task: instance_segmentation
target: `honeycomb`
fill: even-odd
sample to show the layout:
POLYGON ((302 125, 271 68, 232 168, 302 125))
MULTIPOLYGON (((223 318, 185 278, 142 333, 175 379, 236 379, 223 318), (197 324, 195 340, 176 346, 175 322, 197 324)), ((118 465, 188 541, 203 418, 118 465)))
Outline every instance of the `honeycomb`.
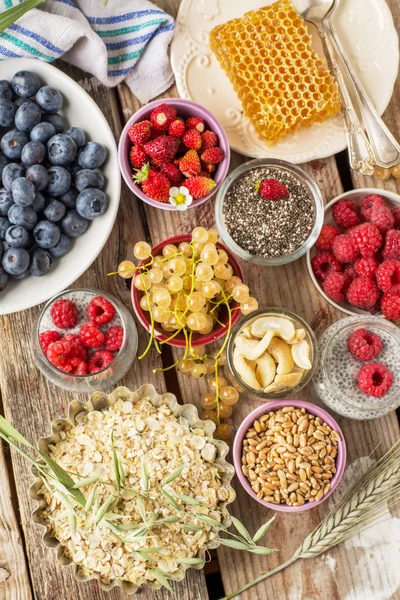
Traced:
POLYGON ((306 28, 304 20, 299 16, 289 0, 280 0, 270 6, 246 13, 242 18, 237 18, 216 27, 210 33, 210 46, 221 66, 227 73, 242 104, 244 113, 253 125, 261 138, 269 145, 275 144, 280 139, 298 129, 327 119, 336 115, 340 109, 340 100, 336 83, 323 61, 312 49, 311 38, 306 28))

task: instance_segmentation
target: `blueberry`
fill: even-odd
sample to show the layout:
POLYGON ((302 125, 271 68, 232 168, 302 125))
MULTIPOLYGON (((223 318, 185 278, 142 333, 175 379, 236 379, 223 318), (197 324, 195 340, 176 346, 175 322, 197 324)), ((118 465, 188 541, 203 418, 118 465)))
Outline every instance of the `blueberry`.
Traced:
POLYGON ((5 240, 7 244, 11 247, 16 247, 27 248, 30 244, 31 240, 29 234, 27 230, 21 226, 11 225, 7 230, 5 236, 5 240))
POLYGON ((55 165, 67 165, 73 161, 77 153, 77 148, 73 139, 65 134, 57 134, 51 138, 47 143, 48 158, 51 163, 55 165))
POLYGON ((4 270, 2 266, 0 264, 0 292, 4 290, 6 287, 9 279, 8 275, 4 270))
POLYGON ((41 120, 41 111, 39 107, 34 103, 29 101, 22 104, 17 110, 15 114, 15 125, 17 129, 25 133, 29 133, 41 120))
POLYGON ((52 136, 56 134, 56 130, 53 124, 46 122, 41 122, 36 125, 30 132, 30 140, 35 141, 46 143, 52 136))
POLYGON ((11 225, 10 221, 6 218, 4 217, 0 217, 0 241, 2 241, 6 238, 5 237, 6 232, 11 225))
POLYGON ((46 274, 50 270, 52 262, 49 252, 40 248, 38 248, 33 251, 31 258, 30 273, 36 277, 40 277, 46 274))
POLYGON ((62 195, 66 193, 69 189, 71 185, 71 176, 69 172, 64 168, 60 166, 53 166, 48 169, 48 183, 45 191, 48 195, 57 197, 62 195))
POLYGON ((15 73, 12 79, 12 86, 16 94, 24 98, 30 98, 37 93, 41 86, 40 79, 36 74, 29 71, 20 71, 15 73))
POLYGON ((55 224, 47 220, 41 220, 35 227, 33 232, 34 238, 38 246, 45 249, 51 248, 57 244, 60 238, 60 231, 59 227, 55 224))
POLYGON ((5 156, 11 159, 20 159, 21 157, 22 150, 28 141, 26 134, 16 129, 12 129, 14 130, 9 131, 2 137, 1 142, 1 148, 5 156))
POLYGON ((14 201, 12 197, 11 191, 10 191, 3 188, 1 189, 0 190, 0 215, 1 217, 5 217, 8 215, 8 211, 10 207, 14 204, 14 201))
POLYGON ((61 220, 65 216, 66 212, 66 206, 61 202, 59 200, 53 199, 48 204, 44 211, 44 215, 49 221, 56 222, 61 220))
POLYGON ((77 159, 76 159, 64 167, 70 172, 70 173, 73 177, 80 171, 82 170, 82 166, 81 168, 80 166, 77 159))
POLYGON ((107 157, 107 152, 106 148, 102 145, 98 143, 94 142, 88 142, 83 148, 79 156, 78 161, 80 166, 85 169, 94 169, 99 168, 103 164, 107 157))
POLYGON ((78 148, 79 148, 85 145, 86 139, 86 135, 84 131, 81 128, 77 127, 70 127, 66 132, 66 134, 70 136, 75 142, 78 148))
POLYGON ((49 86, 45 86, 40 88, 36 95, 36 101, 39 106, 45 111, 51 113, 56 113, 62 108, 63 104, 63 97, 61 93, 56 89, 49 86))
POLYGON ((25 176, 28 180, 32 182, 34 186, 36 191, 42 191, 46 186, 48 182, 48 173, 46 168, 41 165, 31 165, 26 171, 25 176))
POLYGON ((15 105, 18 109, 22 104, 31 102, 31 100, 26 98, 18 97, 14 102, 15 105))
POLYGON ((13 199, 16 204, 24 207, 29 206, 33 203, 35 195, 35 189, 33 183, 24 177, 20 177, 15 179, 12 183, 12 188, 11 190, 13 199))
POLYGON ((69 210, 61 223, 61 228, 63 232, 68 236, 74 238, 80 237, 87 230, 89 223, 86 219, 79 215, 76 210, 69 210))
POLYGON ((59 258, 63 256, 69 251, 71 244, 70 238, 67 235, 61 234, 59 242, 52 248, 48 249, 51 256, 55 258, 59 258))
POLYGON ((1 180, 3 170, 4 168, 9 162, 8 158, 5 156, 0 151, 0 178, 1 180))
POLYGON ((13 91, 10 83, 6 80, 0 80, 0 99, 3 99, 12 100, 13 95, 13 91))
POLYGON ((14 104, 10 100, 4 99, 0 99, 0 126, 5 127, 9 127, 14 124, 14 120, 16 113, 16 108, 14 104))
POLYGON ((11 190, 12 183, 16 178, 24 176, 25 171, 22 165, 15 163, 10 163, 4 167, 2 174, 2 181, 3 185, 7 190, 11 190))
POLYGON ((86 219, 91 220, 105 213, 107 206, 107 199, 105 194, 101 190, 94 188, 89 188, 82 191, 77 198, 76 209, 79 214, 86 219))
POLYGON ((31 206, 36 213, 41 212, 44 210, 46 203, 44 196, 40 193, 38 191, 35 195, 35 196, 34 200, 31 206))
POLYGON ((75 186, 80 192, 87 188, 95 188, 102 189, 104 186, 104 177, 100 171, 98 170, 82 169, 76 174, 75 179, 75 186))
POLYGON ((44 113, 42 116, 41 121, 44 122, 49 122, 55 127, 56 133, 63 133, 65 128, 65 125, 63 120, 61 116, 57 113, 53 114, 44 113))
POLYGON ((24 147, 21 155, 21 159, 25 166, 29 167, 35 164, 41 164, 44 160, 46 156, 46 148, 43 143, 35 141, 29 141, 24 147))
POLYGON ((21 273, 17 275, 11 275, 12 279, 16 280, 20 280, 24 279, 28 276, 30 275, 30 270, 29 268, 27 269, 21 273))
POLYGON ((28 230, 32 230, 35 226, 37 222, 37 215, 31 206, 23 207, 15 204, 10 207, 8 214, 8 218, 10 222, 15 225, 19 225, 23 227, 28 230))
POLYGON ((76 200, 78 196, 78 191, 73 187, 71 187, 65 194, 61 195, 58 199, 62 202, 63 202, 66 207, 70 209, 75 209, 76 205, 76 200))
POLYGON ((22 248, 10 248, 5 251, 2 260, 2 264, 4 269, 8 274, 13 275, 18 275, 22 273, 28 269, 30 261, 30 256, 27 250, 22 248))

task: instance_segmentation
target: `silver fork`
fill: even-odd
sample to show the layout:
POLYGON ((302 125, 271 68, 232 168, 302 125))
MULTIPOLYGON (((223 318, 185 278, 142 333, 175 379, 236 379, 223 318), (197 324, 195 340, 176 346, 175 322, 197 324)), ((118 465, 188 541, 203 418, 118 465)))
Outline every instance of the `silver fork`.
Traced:
POLYGON ((359 103, 360 109, 366 128, 375 158, 376 164, 384 168, 390 168, 400 163, 400 146, 383 121, 377 112, 368 95, 359 80, 350 62, 347 57, 339 37, 332 22, 332 18, 340 4, 340 0, 334 0, 331 9, 322 22, 323 27, 330 37, 333 46, 337 54, 341 67, 346 74, 353 88, 354 93, 359 103))
POLYGON ((316 25, 323 44, 324 52, 326 56, 329 68, 336 80, 338 84, 342 102, 345 130, 348 143, 349 162, 352 169, 357 170, 364 175, 372 175, 374 172, 374 167, 376 163, 373 151, 363 127, 359 120, 353 104, 352 98, 347 86, 341 70, 336 61, 330 33, 323 27, 323 21, 327 16, 333 7, 334 0, 292 0, 297 11, 302 18, 316 25))

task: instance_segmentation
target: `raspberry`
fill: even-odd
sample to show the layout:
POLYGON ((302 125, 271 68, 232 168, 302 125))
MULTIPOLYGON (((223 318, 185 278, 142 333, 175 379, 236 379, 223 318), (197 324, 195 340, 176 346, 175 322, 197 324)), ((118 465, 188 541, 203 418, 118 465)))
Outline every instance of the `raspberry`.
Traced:
POLYGON ((400 319, 400 295, 383 294, 381 301, 381 309, 383 314, 387 319, 391 320, 396 321, 400 319))
POLYGON ((218 144, 218 136, 213 132, 209 130, 205 131, 201 134, 202 143, 202 147, 201 148, 203 151, 207 149, 212 147, 216 147, 218 144))
POLYGON ((184 121, 180 118, 178 118, 175 120, 169 125, 168 132, 171 136, 178 138, 182 138, 183 134, 184 134, 186 129, 184 121))
POLYGON ((375 278, 376 272, 379 266, 379 261, 373 256, 369 257, 362 257, 356 260, 353 266, 355 274, 360 277, 368 277, 372 279, 375 278))
POLYGON ((382 255, 384 259, 393 259, 400 260, 400 230, 392 229, 387 232, 385 239, 384 246, 382 251, 382 255))
POLYGON ((45 354, 47 353, 47 350, 50 344, 59 340, 60 340, 60 334, 56 331, 49 330, 40 334, 40 344, 45 354))
POLYGON ((333 241, 335 237, 339 235, 340 231, 336 226, 332 225, 323 225, 321 232, 315 244, 316 248, 321 251, 326 250, 331 250, 333 241))
POLYGON ((358 277, 352 281, 347 292, 347 301, 354 306, 364 309, 370 309, 374 307, 379 297, 379 292, 376 282, 367 277, 358 277))
POLYGON ((332 216, 334 220, 337 225, 345 228, 352 227, 358 225, 360 221, 358 216, 356 212, 356 207, 354 203, 350 200, 343 199, 335 203, 332 208, 332 216))
POLYGON ((78 313, 76 305, 70 300, 64 300, 62 299, 57 301, 51 306, 50 311, 50 315, 55 326, 56 326, 62 329, 70 329, 76 326, 78 319, 78 313))
POLYGON ((108 300, 101 296, 97 296, 92 299, 89 304, 87 309, 87 313, 90 320, 95 322, 96 325, 100 325, 110 322, 114 316, 116 311, 114 307, 108 300))
POLYGON ((353 246, 352 242, 349 236, 345 234, 340 234, 334 238, 332 245, 332 250, 334 255, 340 263, 352 263, 356 259, 357 253, 353 246))
POLYGON ((72 368, 69 362, 69 355, 71 347, 68 341, 60 340, 49 344, 46 355, 49 360, 54 366, 67 373, 71 372, 72 368))
POLYGON ((342 272, 342 266, 339 262, 334 256, 331 252, 326 251, 318 254, 312 259, 311 263, 314 274, 318 280, 324 280, 327 276, 329 274, 333 272, 342 272))
POLYGON ((372 194, 363 198, 361 202, 361 207, 360 211, 361 215, 364 220, 369 221, 372 213, 373 208, 381 207, 385 207, 386 205, 383 197, 376 194, 372 194))
POLYGON ((82 325, 79 333, 80 339, 86 347, 98 348, 102 346, 104 342, 104 335, 97 327, 96 323, 94 321, 90 321, 82 325))
POLYGON ((379 267, 376 274, 377 283, 380 289, 385 293, 400 294, 400 262, 393 259, 383 261, 379 267))
POLYGON ((395 229, 400 229, 400 206, 399 208, 393 209, 392 212, 394 219, 394 225, 395 229))
POLYGON ((392 213, 388 207, 384 206, 373 206, 371 212, 369 222, 376 226, 383 235, 388 231, 394 227, 394 217, 392 213))
POLYGON ((347 264, 344 266, 343 273, 351 280, 355 279, 357 276, 356 271, 355 273, 354 265, 348 264, 347 264))
POLYGON ((69 361, 70 366, 72 367, 71 374, 80 375, 86 375, 88 372, 88 366, 86 362, 82 360, 81 360, 77 357, 71 357, 69 361))
POLYGON ((353 332, 348 339, 348 349, 354 357, 364 362, 372 360, 382 351, 382 342, 379 336, 365 329, 361 328, 353 332))
POLYGON ((71 334, 67 334, 63 336, 62 341, 65 341, 69 343, 71 348, 69 354, 70 357, 76 357, 82 361, 86 359, 87 353, 86 348, 80 339, 78 335, 71 334))
POLYGON ((364 223, 349 230, 348 233, 355 249, 359 251, 362 256, 373 256, 378 251, 382 244, 382 236, 377 227, 369 223, 364 223))
POLYGON ((87 366, 88 366, 89 373, 93 374, 98 372, 102 370, 108 366, 115 359, 114 355, 110 352, 106 350, 97 350, 89 357, 87 366))
POLYGON ((344 273, 334 272, 329 274, 323 282, 322 285, 324 291, 328 296, 330 298, 335 301, 341 301, 345 300, 346 292, 351 282, 351 281, 344 273))
POLYGON ((119 350, 121 348, 124 336, 123 328, 118 326, 114 326, 106 331, 105 336, 105 349, 111 352, 119 350))
POLYGON ((383 397, 389 390, 393 384, 394 378, 392 373, 386 366, 379 362, 375 362, 363 366, 359 372, 357 378, 358 386, 361 391, 369 395, 376 397, 383 397))

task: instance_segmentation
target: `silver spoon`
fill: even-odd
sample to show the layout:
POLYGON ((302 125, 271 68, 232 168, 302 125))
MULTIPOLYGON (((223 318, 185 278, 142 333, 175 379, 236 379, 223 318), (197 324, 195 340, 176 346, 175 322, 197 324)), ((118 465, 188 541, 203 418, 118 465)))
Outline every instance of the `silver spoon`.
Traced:
POLYGON ((337 54, 341 67, 346 74, 353 87, 354 95, 358 99, 362 116, 374 154, 377 165, 386 168, 394 167, 400 163, 400 146, 379 115, 359 80, 350 62, 347 57, 336 31, 332 21, 333 16, 340 4, 340 0, 333 0, 332 8, 323 20, 322 24, 324 28, 329 35, 333 46, 337 54))
POLYGON ((359 171, 364 175, 372 175, 374 172, 375 158, 369 141, 359 120, 344 78, 335 58, 334 52, 329 35, 323 25, 323 20, 328 14, 332 8, 334 0, 292 0, 297 11, 302 18, 316 25, 323 44, 324 52, 326 56, 329 69, 337 81, 342 101, 343 112, 345 128, 348 144, 349 159, 351 168, 359 171))

